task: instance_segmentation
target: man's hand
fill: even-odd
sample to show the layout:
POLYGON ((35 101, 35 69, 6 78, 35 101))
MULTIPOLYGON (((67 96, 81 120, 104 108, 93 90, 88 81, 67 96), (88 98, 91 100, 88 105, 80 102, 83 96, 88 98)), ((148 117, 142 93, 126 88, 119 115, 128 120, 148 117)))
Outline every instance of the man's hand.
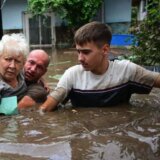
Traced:
POLYGON ((52 110, 56 109, 57 106, 59 102, 57 100, 50 96, 48 96, 46 101, 40 106, 40 110, 43 112, 54 111, 52 110))

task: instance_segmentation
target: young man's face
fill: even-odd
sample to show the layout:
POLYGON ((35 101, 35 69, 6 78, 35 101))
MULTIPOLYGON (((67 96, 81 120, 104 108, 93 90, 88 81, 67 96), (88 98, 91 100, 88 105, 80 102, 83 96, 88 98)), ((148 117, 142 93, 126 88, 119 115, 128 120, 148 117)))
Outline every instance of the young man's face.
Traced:
POLYGON ((102 69, 107 60, 106 57, 108 49, 105 48, 109 46, 107 45, 105 45, 101 47, 97 47, 97 45, 95 43, 91 42, 89 44, 89 42, 81 46, 77 44, 76 43, 76 48, 78 52, 78 60, 86 71, 90 71, 96 74, 97 74, 101 73, 101 67, 102 69))

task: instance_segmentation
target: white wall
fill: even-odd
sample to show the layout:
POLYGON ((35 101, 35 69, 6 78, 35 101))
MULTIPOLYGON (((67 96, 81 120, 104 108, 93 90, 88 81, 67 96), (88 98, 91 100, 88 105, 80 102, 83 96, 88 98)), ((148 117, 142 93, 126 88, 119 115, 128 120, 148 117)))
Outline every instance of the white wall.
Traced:
POLYGON ((27 0, 6 0, 6 2, 3 7, 2 10, 2 18, 3 30, 16 29, 22 29, 22 11, 26 11, 27 9, 27 0))
POLYGON ((105 8, 105 13, 104 20, 105 18, 105 23, 123 22, 130 22, 131 20, 131 0, 105 0, 105 4, 104 2, 105 8))

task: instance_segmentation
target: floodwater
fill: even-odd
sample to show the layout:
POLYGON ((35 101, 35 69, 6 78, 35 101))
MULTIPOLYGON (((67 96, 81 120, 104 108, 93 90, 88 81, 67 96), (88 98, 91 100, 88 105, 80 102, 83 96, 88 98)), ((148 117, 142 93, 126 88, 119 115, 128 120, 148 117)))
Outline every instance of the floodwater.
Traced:
MULTIPOLYGON (((150 95, 133 95, 129 104, 112 107, 100 108, 73 108, 69 107, 65 108, 59 108, 57 111, 43 114, 38 112, 37 108, 34 108, 22 111, 19 115, 11 116, 0 116, 0 160, 159 160, 160 158, 160 89, 153 89, 150 95)), ((70 66, 77 63, 76 56, 73 49, 65 51, 60 51, 60 53, 56 54, 56 49, 51 56, 51 63, 48 72, 45 77, 48 82, 49 86, 55 86, 61 74, 70 66)))

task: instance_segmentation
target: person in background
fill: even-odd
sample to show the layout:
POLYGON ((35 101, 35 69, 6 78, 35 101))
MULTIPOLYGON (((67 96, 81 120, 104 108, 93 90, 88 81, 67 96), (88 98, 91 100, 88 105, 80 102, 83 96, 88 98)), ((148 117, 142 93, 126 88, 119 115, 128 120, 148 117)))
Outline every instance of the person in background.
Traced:
POLYGON ((79 28, 76 32, 74 39, 76 47, 78 54, 78 59, 81 64, 71 67, 66 70, 64 74, 61 78, 53 92, 51 92, 46 101, 40 106, 40 110, 45 111, 50 111, 55 110, 59 103, 64 101, 68 97, 71 101, 72 105, 76 107, 105 107, 119 104, 128 102, 130 98, 133 93, 146 94, 150 93, 151 89, 154 87, 160 88, 160 77, 159 73, 149 71, 140 66, 133 63, 127 60, 119 60, 109 61, 108 57, 112 35, 110 28, 106 25, 99 22, 91 22, 79 28))
POLYGON ((23 97, 25 92, 26 92, 27 88, 24 78, 23 74, 22 73, 23 69, 26 59, 26 57, 29 52, 29 48, 25 38, 23 35, 24 34, 7 34, 3 36, 0 42, 0 87, 0 95, 2 99, 4 97, 17 96, 18 101, 23 97))
POLYGON ((42 77, 47 71, 48 66, 50 61, 49 58, 48 54, 43 50, 41 49, 35 49, 30 52, 27 58, 27 60, 24 66, 24 75, 27 86, 27 90, 26 94, 23 98, 19 103, 18 105, 19 109, 25 108, 27 107, 31 107, 37 104, 37 103, 41 103, 45 101, 49 92, 49 88, 45 82, 44 82, 42 77))

